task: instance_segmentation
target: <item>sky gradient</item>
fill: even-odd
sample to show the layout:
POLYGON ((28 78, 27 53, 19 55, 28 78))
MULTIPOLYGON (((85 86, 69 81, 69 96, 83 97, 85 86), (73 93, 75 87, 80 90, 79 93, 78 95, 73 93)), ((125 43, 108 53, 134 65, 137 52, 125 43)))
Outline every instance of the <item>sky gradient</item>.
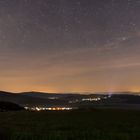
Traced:
POLYGON ((63 92, 85 92, 108 91, 140 91, 140 0, 1 0, 0 3, 0 90, 13 91, 13 92, 28 91, 63 92))

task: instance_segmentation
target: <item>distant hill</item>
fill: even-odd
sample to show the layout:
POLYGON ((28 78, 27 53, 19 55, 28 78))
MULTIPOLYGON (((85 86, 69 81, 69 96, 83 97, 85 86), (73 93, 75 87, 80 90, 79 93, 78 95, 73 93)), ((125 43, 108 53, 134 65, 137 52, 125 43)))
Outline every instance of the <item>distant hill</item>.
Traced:
POLYGON ((115 94, 114 96, 113 94, 109 100, 106 100, 111 103, 117 103, 130 104, 140 104, 140 96, 139 95, 127 94, 115 94))
POLYGON ((18 94, 1 91, 0 92, 0 101, 12 102, 18 104, 22 106, 48 106, 46 107, 53 106, 62 106, 81 107, 88 106, 92 107, 97 106, 116 106, 133 105, 140 106, 140 98, 139 93, 137 96, 135 93, 129 92, 116 92, 111 94, 109 93, 105 93, 87 94, 69 93, 63 94, 59 93, 51 93, 33 92, 28 92, 18 93, 18 94), (102 100, 93 100, 96 99, 99 98, 102 100))
POLYGON ((77 93, 72 94, 74 93, 50 93, 36 92, 22 92, 24 93, 20 93, 20 95, 24 95, 30 97, 34 97, 46 99, 65 99, 70 98, 68 99, 73 98, 77 98, 86 96, 88 95, 77 94, 79 93, 75 94, 77 93))
POLYGON ((11 93, 3 91, 0 91, 0 101, 4 101, 11 102, 24 106, 28 105, 29 106, 37 106, 35 105, 41 106, 45 105, 46 106, 58 105, 62 104, 62 105, 66 103, 65 101, 54 99, 54 100, 46 98, 45 99, 45 95, 44 93, 44 97, 41 98, 41 97, 35 95, 39 93, 37 93, 33 94, 36 96, 31 96, 29 92, 29 94, 21 93, 17 94, 19 93, 14 94, 16 93, 11 93))
POLYGON ((7 111, 15 111, 24 110, 24 108, 14 103, 8 102, 0 101, 0 112, 7 111))

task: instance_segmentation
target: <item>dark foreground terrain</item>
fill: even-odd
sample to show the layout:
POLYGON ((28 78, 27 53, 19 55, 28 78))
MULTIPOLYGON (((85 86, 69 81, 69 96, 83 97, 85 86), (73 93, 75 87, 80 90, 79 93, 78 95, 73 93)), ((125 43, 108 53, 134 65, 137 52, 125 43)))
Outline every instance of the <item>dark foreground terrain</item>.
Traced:
POLYGON ((97 110, 76 111, 52 112, 29 112, 25 111, 13 112, 0 112, 0 140, 140 140, 140 111, 123 110, 103 109, 97 110))

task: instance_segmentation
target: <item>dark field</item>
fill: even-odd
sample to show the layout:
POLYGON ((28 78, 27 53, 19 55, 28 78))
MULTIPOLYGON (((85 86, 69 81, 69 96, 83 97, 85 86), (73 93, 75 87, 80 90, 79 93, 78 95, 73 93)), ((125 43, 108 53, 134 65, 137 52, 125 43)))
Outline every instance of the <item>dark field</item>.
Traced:
POLYGON ((140 140, 140 111, 120 110, 105 110, 99 109, 101 110, 78 111, 50 112, 25 112, 27 111, 19 112, 0 112, 0 140, 140 140))

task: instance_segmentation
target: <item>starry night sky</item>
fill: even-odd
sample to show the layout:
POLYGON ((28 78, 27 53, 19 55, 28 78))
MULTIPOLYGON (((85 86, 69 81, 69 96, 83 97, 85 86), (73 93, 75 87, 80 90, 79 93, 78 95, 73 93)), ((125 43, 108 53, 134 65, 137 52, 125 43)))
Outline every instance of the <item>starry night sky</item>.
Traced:
POLYGON ((29 91, 33 90, 51 92, 83 92, 106 91, 140 91, 140 0, 0 0, 0 89, 2 90, 18 92, 19 91, 29 91))

